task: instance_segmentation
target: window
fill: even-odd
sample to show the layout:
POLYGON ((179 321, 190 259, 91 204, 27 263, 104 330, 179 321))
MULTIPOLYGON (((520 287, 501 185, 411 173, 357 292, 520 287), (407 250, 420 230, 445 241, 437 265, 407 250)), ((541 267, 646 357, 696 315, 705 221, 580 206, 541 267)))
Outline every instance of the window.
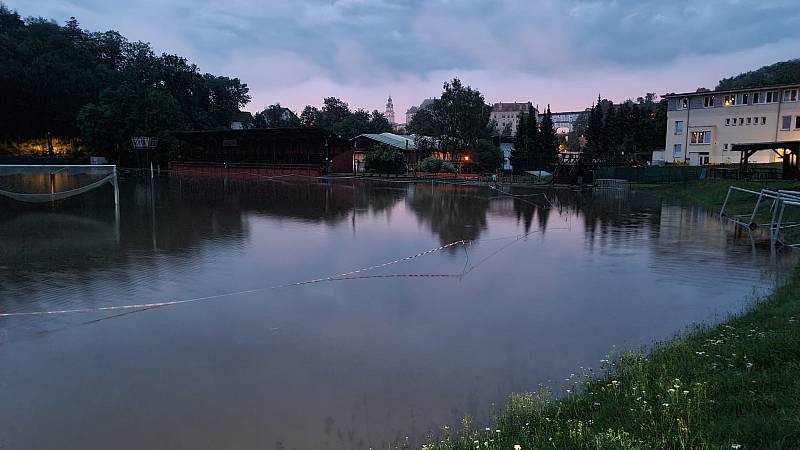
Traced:
POLYGON ((706 108, 713 107, 714 105, 714 96, 705 96, 704 99, 704 107, 706 108))
POLYGON ((684 122, 682 121, 676 121, 675 124, 675 129, 674 133, 675 135, 679 135, 683 134, 684 130, 684 122))
POLYGON ((733 118, 732 121, 732 126, 736 126, 737 124, 736 118, 733 118))
POLYGON ((791 125, 791 116, 782 116, 782 119, 781 130, 789 130, 791 125))
POLYGON ((731 121, 731 119, 730 118, 726 118, 725 121, 725 126, 729 126, 731 121))
POLYGON ((744 118, 739 118, 739 125, 742 126, 744 125, 744 118))
POLYGON ((760 92, 754 92, 753 95, 752 103, 755 104, 761 103, 761 101, 763 98, 760 92))
POLYGON ((684 157, 683 156, 682 148, 682 144, 674 144, 673 152, 673 156, 675 159, 684 157))
POLYGON ((691 144, 711 144, 711 131, 697 131, 691 133, 691 144))
POLYGON ((729 144, 728 145, 727 143, 723 145, 723 150, 727 151, 728 150, 728 146, 729 144))
POLYGON ((798 97, 798 89, 787 89, 783 91, 783 101, 786 102, 792 102, 797 101, 798 97))
POLYGON ((776 91, 769 91, 767 92, 766 93, 766 103, 773 103, 778 101, 778 92, 776 91))
POLYGON ((762 116, 761 119, 761 125, 765 125, 766 123, 766 117, 762 116))
POLYGON ((741 94, 741 104, 745 105, 749 103, 749 93, 745 93, 741 94))
POLYGON ((757 117, 753 117, 753 123, 754 125, 758 125, 759 122, 759 118, 757 117))
POLYGON ((681 101, 681 109, 687 109, 689 106, 689 99, 687 98, 682 98, 681 101))
POLYGON ((724 100, 723 102, 724 106, 732 106, 736 105, 736 96, 735 94, 733 95, 726 95, 724 96, 724 100))
POLYGON ((751 117, 747 117, 746 119, 747 125, 751 125, 752 123, 751 117))
POLYGON ((795 116, 795 129, 800 129, 800 116, 795 116))

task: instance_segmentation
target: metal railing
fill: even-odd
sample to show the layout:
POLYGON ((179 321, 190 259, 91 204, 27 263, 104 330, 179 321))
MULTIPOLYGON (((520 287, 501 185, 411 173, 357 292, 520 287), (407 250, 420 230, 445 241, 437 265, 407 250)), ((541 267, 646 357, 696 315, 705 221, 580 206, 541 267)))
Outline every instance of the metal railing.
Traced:
POLYGON ((790 247, 800 247, 800 243, 792 243, 787 239, 785 230, 800 227, 800 221, 785 221, 785 215, 786 207, 800 207, 800 191, 763 189, 757 191, 730 185, 720 212, 720 217, 726 217, 738 225, 746 227, 751 230, 764 226, 768 227, 771 242, 790 247), (755 203, 750 213, 729 215, 725 213, 734 192, 739 192, 751 195, 756 198, 755 203), (764 203, 769 202, 769 222, 758 223, 759 213, 764 203))

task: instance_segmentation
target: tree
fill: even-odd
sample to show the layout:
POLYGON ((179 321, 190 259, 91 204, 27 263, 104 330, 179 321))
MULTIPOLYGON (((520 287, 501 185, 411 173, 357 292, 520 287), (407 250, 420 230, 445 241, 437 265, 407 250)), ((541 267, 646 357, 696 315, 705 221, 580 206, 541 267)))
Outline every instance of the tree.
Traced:
POLYGON ((478 143, 475 154, 474 164, 477 170, 481 172, 493 172, 503 167, 504 158, 502 150, 490 140, 484 139, 480 139, 478 143))
POLYGON ((526 149, 528 157, 525 170, 537 170, 542 163, 542 148, 540 140, 540 130, 537 118, 537 111, 529 104, 527 113, 528 119, 526 123, 526 149))
POLYGON ((604 150, 604 144, 602 140, 603 113, 602 108, 602 100, 598 94, 597 102, 592 107, 589 113, 588 121, 585 135, 587 140, 587 151, 594 156, 599 156, 603 154, 604 150))
POLYGON ((370 116, 369 123, 367 128, 369 133, 379 133, 390 132, 392 131, 392 127, 385 115, 374 109, 370 116))
POLYGON ((335 97, 328 97, 323 100, 322 110, 312 106, 306 106, 300 116, 300 123, 304 126, 317 126, 336 135, 347 139, 351 139, 361 134, 368 133, 379 133, 390 132, 392 129, 391 125, 383 114, 376 110, 370 113, 362 109, 351 111, 348 104, 335 97))
POLYGON ((433 113, 428 108, 424 108, 416 112, 408 125, 408 131, 413 134, 428 136, 437 136, 440 134, 433 116, 433 113))
POLYGON ((733 77, 721 79, 715 89, 719 90, 737 89, 796 83, 800 82, 800 59, 792 59, 765 66, 753 71, 747 72, 733 77))
POLYGON ((433 173, 456 173, 457 171, 455 167, 448 161, 442 160, 431 156, 424 159, 419 165, 418 170, 422 172, 433 173))
POLYGON ((319 126, 323 127, 330 126, 341 123, 351 115, 351 112, 347 103, 335 97, 328 97, 323 99, 323 105, 321 109, 321 114, 319 126))
POLYGON ((558 163, 558 138, 552 120, 552 115, 549 104, 545 113, 543 116, 540 128, 539 143, 540 158, 538 167, 534 168, 537 170, 549 170, 553 164, 558 163))
POLYGON ((369 171, 374 173, 391 174, 401 174, 406 172, 407 168, 407 162, 406 158, 402 152, 392 147, 383 144, 379 144, 372 150, 367 152, 366 157, 366 166, 369 171))
POLYGON ((307 127, 311 127, 318 126, 320 123, 322 115, 321 111, 317 108, 313 106, 307 105, 301 113, 300 118, 301 125, 307 127))
POLYGON ((607 101, 606 106, 606 111, 601 132, 601 140, 604 145, 603 149, 605 154, 612 156, 618 154, 618 148, 622 141, 620 133, 621 131, 617 117, 616 107, 611 101, 607 101))
POLYGON ((457 154, 463 152, 472 153, 476 150, 479 140, 490 137, 488 123, 489 125, 490 108, 485 103, 483 95, 478 91, 468 86, 464 86, 458 78, 454 78, 452 81, 444 83, 441 97, 435 100, 431 107, 432 119, 441 150, 457 154))
POLYGON ((528 130, 527 119, 528 121, 527 115, 521 114, 519 118, 514 144, 510 154, 510 162, 512 166, 512 169, 515 174, 520 174, 524 173, 528 166, 528 154, 527 150, 528 140, 527 136, 528 130))
POLYGON ((24 21, 20 17, 17 11, 13 11, 8 8, 4 3, 0 3, 0 33, 4 33, 20 28, 24 27, 24 21))
POLYGON ((176 141, 165 131, 179 129, 200 130, 228 126, 233 115, 250 100, 247 86, 238 79, 201 73, 197 67, 180 56, 167 54, 156 56, 148 43, 130 42, 116 31, 90 32, 81 28, 78 20, 73 17, 63 26, 44 19, 19 20, 19 15, 0 4, 0 136, 8 140, 21 140, 43 136, 50 133, 61 138, 82 138, 86 148, 100 154, 109 154, 116 148, 130 149, 130 138, 134 133, 161 136, 160 147, 167 148, 176 141))

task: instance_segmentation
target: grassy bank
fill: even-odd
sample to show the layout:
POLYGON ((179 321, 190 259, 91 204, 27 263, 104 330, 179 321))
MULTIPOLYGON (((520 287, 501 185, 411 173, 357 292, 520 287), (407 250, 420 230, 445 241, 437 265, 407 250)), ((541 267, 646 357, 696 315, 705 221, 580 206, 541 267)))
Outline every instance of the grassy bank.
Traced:
MULTIPOLYGON (((568 387, 576 393, 555 400, 545 393, 513 395, 509 404, 490 427, 477 429, 466 419, 464 429, 451 434, 449 429, 426 448, 435 449, 787 449, 800 449, 800 273, 798 269, 787 284, 767 298, 754 303, 749 310, 713 328, 700 330, 659 346, 647 355, 628 353, 607 363, 607 375, 577 379, 568 387)), ((701 185, 673 185, 652 190, 681 195, 712 207, 720 207, 729 183, 712 182, 701 185)))
MULTIPOLYGON (((746 181, 728 180, 715 180, 713 181, 702 181, 682 183, 662 184, 646 184, 632 185, 632 190, 653 192, 680 198, 701 204, 712 210, 719 211, 723 203, 729 187, 732 185, 756 191, 766 188, 773 190, 782 189, 800 189, 800 183, 792 181, 771 181, 767 183, 746 181)), ((736 208, 743 206, 752 208, 751 197, 744 195, 735 195, 729 201, 729 206, 736 208)))

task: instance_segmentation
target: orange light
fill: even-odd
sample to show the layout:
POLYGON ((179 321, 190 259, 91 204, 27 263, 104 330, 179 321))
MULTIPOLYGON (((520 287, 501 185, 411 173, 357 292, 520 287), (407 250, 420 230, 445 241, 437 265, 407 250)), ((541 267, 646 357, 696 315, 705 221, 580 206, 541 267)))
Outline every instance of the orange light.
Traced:
POLYGON ((469 161, 470 157, 468 156, 464 156, 463 159, 465 161, 469 161))

